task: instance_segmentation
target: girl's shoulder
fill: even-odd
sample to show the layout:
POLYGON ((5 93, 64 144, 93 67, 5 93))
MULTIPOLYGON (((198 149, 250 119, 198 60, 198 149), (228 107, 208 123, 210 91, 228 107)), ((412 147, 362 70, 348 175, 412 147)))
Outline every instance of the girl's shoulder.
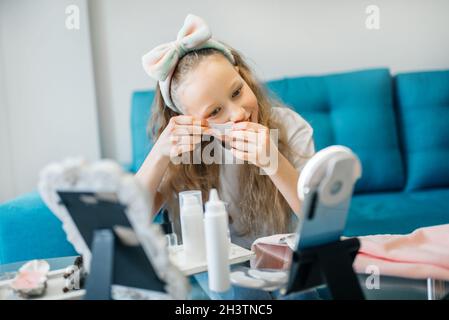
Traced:
POLYGON ((271 116, 273 120, 284 127, 288 138, 292 138, 292 137, 300 132, 304 134, 307 132, 311 135, 313 134, 313 129, 307 121, 303 117, 293 110, 287 107, 276 107, 278 106, 272 108, 271 112, 271 116))
POLYGON ((276 122, 278 126, 282 126, 282 128, 285 132, 286 141, 294 154, 291 160, 294 167, 299 170, 302 170, 306 162, 312 157, 315 152, 315 149, 313 135, 313 129, 307 121, 295 111, 287 107, 273 107, 271 115, 272 119, 276 122))

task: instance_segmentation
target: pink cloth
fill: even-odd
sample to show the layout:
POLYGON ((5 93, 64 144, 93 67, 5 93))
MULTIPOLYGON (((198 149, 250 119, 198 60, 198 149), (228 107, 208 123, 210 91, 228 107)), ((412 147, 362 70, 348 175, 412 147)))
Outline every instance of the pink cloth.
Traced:
MULTIPOLYGON (((361 246, 354 263, 354 270, 359 273, 373 273, 373 266, 378 270, 380 275, 386 275, 402 277, 423 279, 428 278, 440 279, 449 281, 449 224, 417 229, 408 235, 375 235, 359 237, 361 246)), ((280 238, 286 235, 275 235, 256 240, 252 248, 256 255, 250 266, 260 268, 274 268, 287 269, 290 264, 291 250, 286 244, 278 244, 280 238)))
POLYGON ((360 237, 361 247, 354 263, 354 269, 359 273, 370 272, 366 269, 370 266, 375 266, 379 268, 380 275, 388 275, 412 278, 430 278, 449 280, 449 224, 420 228, 410 234, 404 235, 376 235, 360 237))

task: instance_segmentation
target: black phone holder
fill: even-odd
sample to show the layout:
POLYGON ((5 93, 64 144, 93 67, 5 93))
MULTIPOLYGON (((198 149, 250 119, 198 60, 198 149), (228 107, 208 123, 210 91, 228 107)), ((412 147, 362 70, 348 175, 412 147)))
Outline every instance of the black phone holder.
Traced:
POLYGON ((306 290, 326 284, 334 300, 363 300, 365 299, 357 277, 353 269, 352 265, 360 246, 359 238, 350 238, 323 245, 307 248, 293 252, 292 259, 291 272, 287 287, 286 294, 306 290))
POLYGON ((84 299, 87 300, 112 300, 111 290, 113 281, 114 265, 115 236, 111 229, 102 229, 100 230, 95 230, 93 235, 92 248, 92 255, 89 275, 86 284, 86 293, 84 299))
POLYGON ((303 197, 303 216, 298 229, 298 241, 292 256, 292 261, 286 293, 302 291, 326 284, 334 300, 356 300, 365 299, 357 277, 352 266, 360 246, 359 238, 340 239, 345 227, 355 181, 360 175, 360 164, 358 158, 347 149, 339 147, 330 147, 319 152, 316 156, 320 156, 315 163, 309 162, 304 169, 306 173, 298 183, 298 191, 303 197))
POLYGON ((116 227, 132 228, 125 211, 126 207, 119 202, 115 197, 105 197, 102 193, 74 191, 58 191, 61 202, 67 209, 82 237, 91 252, 90 270, 86 282, 86 288, 85 300, 108 300, 112 298, 111 289, 113 284, 118 285, 161 292, 165 292, 165 282, 158 277, 151 263, 141 245, 130 245, 121 240, 114 231, 116 227))

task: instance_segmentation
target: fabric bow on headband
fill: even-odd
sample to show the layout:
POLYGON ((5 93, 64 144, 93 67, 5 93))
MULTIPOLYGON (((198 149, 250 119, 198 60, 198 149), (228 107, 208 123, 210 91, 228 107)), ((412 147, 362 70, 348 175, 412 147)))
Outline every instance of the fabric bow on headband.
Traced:
POLYGON ((211 32, 204 20, 197 16, 190 14, 186 18, 183 26, 179 32, 175 41, 160 45, 156 47, 142 57, 142 61, 143 67, 147 74, 159 82, 161 93, 165 103, 169 108, 178 113, 183 113, 179 108, 175 106, 170 96, 170 86, 173 73, 179 60, 186 54, 191 51, 207 48, 213 48, 220 51, 235 65, 235 61, 233 55, 226 46, 211 38, 211 32))

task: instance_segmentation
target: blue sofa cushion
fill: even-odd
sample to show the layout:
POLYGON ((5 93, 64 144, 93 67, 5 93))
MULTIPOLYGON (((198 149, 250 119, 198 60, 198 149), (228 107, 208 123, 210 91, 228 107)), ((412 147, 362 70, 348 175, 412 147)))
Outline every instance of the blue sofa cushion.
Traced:
POLYGON ((376 234, 404 234, 409 233, 418 228, 422 227, 449 223, 449 189, 434 189, 422 191, 369 194, 357 195, 353 197, 347 222, 344 234, 347 236, 354 236, 376 234))
POLYGON ((400 133, 403 140, 408 179, 406 189, 411 190, 449 186, 449 127, 448 123, 449 117, 449 71, 436 71, 432 72, 422 72, 399 74, 396 78, 398 107, 400 126, 400 133))
POLYGON ((0 264, 9 263, 34 259, 59 257, 77 255, 73 247, 66 239, 65 233, 58 218, 54 216, 41 199, 37 192, 33 192, 21 196, 13 200, 0 205, 0 264))
POLYGON ((133 93, 131 107, 131 121, 132 153, 132 161, 130 169, 131 172, 137 172, 146 157, 152 146, 152 142, 149 138, 147 127, 151 112, 151 107, 154 96, 154 91, 138 91, 133 93))
POLYGON ((400 153, 392 96, 392 80, 388 69, 375 69, 371 70, 336 74, 324 76, 315 76, 283 79, 269 82, 267 87, 285 103, 302 115, 311 125, 314 129, 314 137, 317 151, 329 145, 339 144, 348 146, 358 155, 362 163, 363 173, 356 186, 355 192, 375 192, 402 189, 405 183, 404 170, 400 153))

